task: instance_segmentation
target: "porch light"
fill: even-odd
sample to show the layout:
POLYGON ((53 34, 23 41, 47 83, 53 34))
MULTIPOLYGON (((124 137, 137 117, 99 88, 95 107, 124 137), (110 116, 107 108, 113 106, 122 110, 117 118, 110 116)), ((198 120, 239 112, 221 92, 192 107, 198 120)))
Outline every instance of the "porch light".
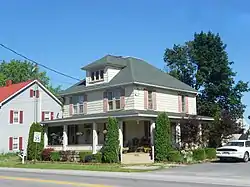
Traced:
POLYGON ((107 134, 107 130, 103 130, 103 134, 107 134))

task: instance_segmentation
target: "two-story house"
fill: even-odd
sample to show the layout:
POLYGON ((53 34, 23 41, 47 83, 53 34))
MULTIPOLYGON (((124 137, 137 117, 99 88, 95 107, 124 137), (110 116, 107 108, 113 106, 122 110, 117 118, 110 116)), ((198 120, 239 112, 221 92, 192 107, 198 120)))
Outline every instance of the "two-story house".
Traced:
MULTIPOLYGON (((94 154, 101 148, 104 142, 106 123, 109 116, 119 119, 120 137, 120 145, 126 147, 133 147, 136 142, 145 142, 141 144, 153 145, 153 138, 152 134, 158 113, 165 111, 170 119, 172 126, 173 140, 180 143, 180 119, 186 119, 191 115, 196 115, 196 99, 197 91, 166 73, 161 70, 142 60, 137 58, 108 55, 82 68, 86 73, 86 79, 65 90, 61 95, 64 99, 64 104, 63 119, 59 119, 45 122, 42 122, 48 126, 45 136, 45 145, 58 149, 71 150, 92 150, 94 154), (63 137, 63 145, 58 145, 58 141, 50 135, 60 131, 63 137)), ((200 121, 208 121, 213 119, 208 117, 200 117, 200 121)))
POLYGON ((48 90, 37 80, 32 80, 16 84, 12 84, 12 80, 7 80, 5 86, 0 87, 0 124, 1 128, 0 135, 0 153, 15 152, 21 150, 26 150, 27 146, 30 125, 34 122, 38 122, 43 121, 46 119, 51 120, 63 117, 62 116, 62 104, 60 100, 56 97, 48 90))

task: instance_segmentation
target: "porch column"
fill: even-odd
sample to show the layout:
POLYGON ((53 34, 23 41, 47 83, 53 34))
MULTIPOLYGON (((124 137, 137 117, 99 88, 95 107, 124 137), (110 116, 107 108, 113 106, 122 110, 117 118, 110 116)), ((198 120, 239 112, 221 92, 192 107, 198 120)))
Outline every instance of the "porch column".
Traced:
POLYGON ((48 145, 48 127, 49 126, 45 125, 44 130, 44 147, 45 149, 48 145))
POLYGON ((93 122, 93 131, 92 136, 93 140, 92 141, 92 153, 95 154, 97 153, 98 137, 97 132, 97 126, 96 122, 93 122))
POLYGON ((63 150, 66 151, 67 150, 68 142, 68 127, 69 126, 65 125, 63 127, 63 150))
POLYGON ((202 146, 203 142, 204 144, 202 137, 202 124, 203 123, 199 122, 198 127, 198 140, 200 145, 202 146))
POLYGON ((151 149, 152 157, 151 157, 154 163, 155 158, 155 154, 154 143, 154 133, 155 125, 155 121, 152 120, 150 126, 150 135, 151 149))
POLYGON ((181 146, 181 126, 180 122, 177 122, 176 125, 176 143, 180 148, 181 146))
POLYGON ((123 158, 123 121, 119 121, 119 136, 120 150, 120 160, 122 164, 123 158))

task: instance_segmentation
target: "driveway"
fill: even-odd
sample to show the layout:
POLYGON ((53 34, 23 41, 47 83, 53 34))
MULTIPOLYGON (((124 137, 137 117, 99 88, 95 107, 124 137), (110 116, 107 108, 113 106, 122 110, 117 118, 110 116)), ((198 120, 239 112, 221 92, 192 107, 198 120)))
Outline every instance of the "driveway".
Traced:
POLYGON ((222 162, 224 163, 218 162, 213 162, 215 163, 210 163, 198 164, 187 166, 182 166, 164 170, 159 171, 155 171, 155 173, 162 174, 172 174, 189 176, 198 176, 213 177, 234 178, 245 177, 249 177, 250 175, 250 161, 249 163, 235 162, 222 162))

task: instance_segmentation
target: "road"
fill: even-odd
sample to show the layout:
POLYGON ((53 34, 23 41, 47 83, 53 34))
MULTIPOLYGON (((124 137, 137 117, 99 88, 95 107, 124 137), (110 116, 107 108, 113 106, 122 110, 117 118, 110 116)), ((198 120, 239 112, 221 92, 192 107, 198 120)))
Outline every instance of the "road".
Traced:
POLYGON ((250 164, 240 163, 210 163, 206 164, 203 164, 181 167, 147 173, 134 173, 126 174, 104 173, 97 177, 99 172, 86 175, 75 175, 71 172, 67 174, 57 173, 59 174, 54 173, 38 172, 37 173, 14 171, 0 169, 0 186, 3 187, 58 187, 72 187, 76 186, 89 187, 136 187, 140 186, 147 187, 164 187, 168 186, 173 187, 209 187, 244 186, 250 186, 250 181, 249 177, 250 173, 250 164), (120 177, 113 177, 116 175, 120 177), (128 175, 128 178, 124 178, 128 175))

